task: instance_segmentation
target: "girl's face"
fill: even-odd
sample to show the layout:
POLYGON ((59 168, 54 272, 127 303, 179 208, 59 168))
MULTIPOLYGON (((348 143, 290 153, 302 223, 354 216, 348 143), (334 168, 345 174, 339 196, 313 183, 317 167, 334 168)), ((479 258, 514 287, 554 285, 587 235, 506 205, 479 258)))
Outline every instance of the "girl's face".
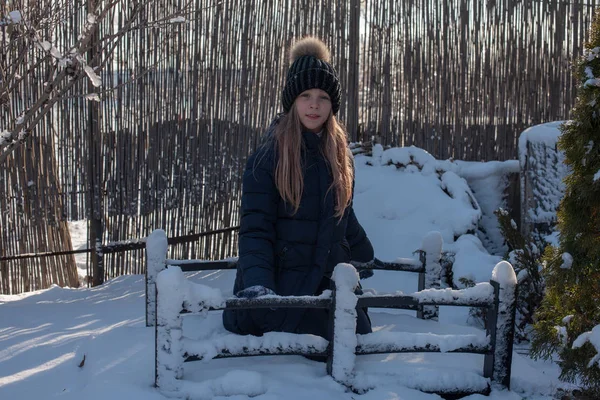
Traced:
POLYGON ((309 131, 316 133, 320 132, 331 111, 331 101, 329 95, 324 91, 316 88, 303 91, 295 100, 296 110, 303 126, 309 131))

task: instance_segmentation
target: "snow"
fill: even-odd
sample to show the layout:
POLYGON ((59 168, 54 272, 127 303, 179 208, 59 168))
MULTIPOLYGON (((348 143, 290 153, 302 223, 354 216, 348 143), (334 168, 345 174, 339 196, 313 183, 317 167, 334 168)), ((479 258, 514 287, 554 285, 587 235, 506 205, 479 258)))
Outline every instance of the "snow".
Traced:
MULTIPOLYGON (((154 378, 154 329, 144 327, 144 280, 142 276, 134 275, 116 278, 97 288, 64 289, 56 287, 41 291, 14 296, 0 296, 0 398, 36 399, 59 398, 69 400, 119 398, 135 400, 155 400, 166 399, 152 386, 154 378), (79 367, 84 354, 85 364, 79 367)), ((256 392, 240 394, 241 387, 261 379, 264 393, 255 398, 300 400, 309 398, 346 399, 440 399, 435 395, 416 392, 411 389, 444 384, 451 381, 453 385, 466 386, 482 374, 482 356, 469 354, 406 353, 402 354, 357 356, 355 381, 374 389, 361 396, 349 393, 326 374, 325 365, 299 356, 274 356, 216 360, 184 364, 185 383, 195 387, 182 389, 211 398, 228 394, 245 400, 256 392), (235 382, 221 379, 231 371, 245 371, 244 380, 235 382), (213 393, 214 385, 224 389, 213 393)), ((483 335, 483 331, 468 326, 419 320, 409 315, 393 315, 373 309, 370 314, 376 332, 483 335)), ((514 354, 512 388, 522 393, 534 393, 539 400, 546 397, 558 384, 556 367, 547 365, 514 354)), ((218 340, 228 335, 222 326, 220 312, 214 311, 204 317, 184 316, 183 327, 186 337, 218 340)), ((494 390, 488 400, 503 399, 507 392, 494 390)))
POLYGON ((519 158, 520 160, 526 156, 527 142, 543 143, 548 147, 555 148, 560 134, 559 127, 566 121, 556 121, 552 122, 536 125, 527 129, 520 134, 518 143, 519 153, 519 158))
POLYGON ((587 50, 588 49, 584 50, 584 57, 588 58, 587 59, 587 61, 591 61, 598 57, 600 52, 600 47, 597 47, 587 50))
POLYGON ((165 267, 165 263, 168 247, 168 242, 166 232, 161 229, 157 229, 150 234, 146 240, 146 249, 147 271, 146 275, 147 279, 147 285, 146 308, 147 309, 146 322, 148 326, 154 325, 156 301, 155 284, 158 275, 165 267))
POLYGON ((328 341, 318 336, 312 335, 301 335, 278 332, 268 332, 261 337, 249 336, 243 336, 231 334, 224 335, 213 339, 195 340, 187 338, 183 338, 183 347, 189 355, 193 354, 204 360, 210 360, 226 350, 231 353, 260 354, 267 350, 271 351, 276 350, 281 351, 298 352, 300 351, 325 352, 328 345, 328 341))
MULTIPOLYGON (((154 387, 154 328, 145 327, 145 279, 141 274, 117 277, 96 288, 60 288, 55 286, 45 290, 13 296, 0 296, 0 399, 91 399, 165 400, 165 396, 154 387)), ((421 301, 444 298, 468 301, 488 300, 494 295, 489 281, 500 257, 490 254, 476 234, 484 210, 502 202, 500 190, 485 190, 484 184, 472 191, 466 183, 492 176, 499 183, 502 175, 514 170, 514 163, 468 163, 439 161, 417 148, 383 150, 375 145, 374 156, 356 155, 355 211, 373 243, 377 257, 383 260, 414 260, 413 251, 433 247, 433 239, 426 239, 429 232, 440 232, 442 251, 455 252, 454 281, 467 276, 477 283, 473 288, 414 294, 421 301)), ((352 385, 363 394, 353 393, 326 373, 326 365, 300 356, 274 356, 210 359, 218 349, 244 347, 257 349, 291 345, 291 338, 282 333, 267 334, 261 338, 235 337, 223 329, 220 311, 203 312, 181 317, 181 343, 205 355, 205 361, 184 364, 178 395, 204 399, 326 399, 338 400, 441 399, 437 395, 417 391, 444 388, 486 388, 490 380, 482 377, 483 356, 478 354, 447 353, 398 353, 355 356, 352 385)), ((369 309, 375 336, 349 336, 346 345, 376 343, 386 337, 395 343, 406 344, 436 341, 445 352, 460 345, 462 340, 485 343, 485 330, 469 324, 468 307, 441 307, 438 321, 417 319, 413 310, 369 309), (459 339, 450 335, 465 335, 459 339)), ((211 300, 202 304, 222 304, 222 299, 231 296, 235 271, 203 271, 183 274, 170 265, 158 279, 159 291, 173 290, 165 307, 182 307, 174 301, 190 298, 200 312, 200 298, 211 300), (185 290, 172 289, 185 281, 185 290)), ((493 388, 490 396, 471 395, 468 400, 551 399, 555 389, 566 385, 558 380, 559 368, 554 364, 513 353, 511 391, 493 388)), ((419 274, 406 272, 376 271, 373 277, 361 282, 365 289, 373 289, 378 293, 415 293, 419 274)), ((152 237, 148 238, 149 260, 164 265, 167 252, 166 238, 152 237)), ((70 222, 73 248, 86 248, 86 221, 70 222)), ((308 349, 321 350, 326 343, 323 339, 307 335, 293 341, 308 349)), ((355 273, 347 267, 340 277, 346 288, 353 287, 355 273)), ((337 297, 338 306, 350 311, 356 296, 349 292, 347 298, 337 297)), ((87 273, 87 255, 75 255, 81 276, 87 273)), ((339 364, 339 375, 345 375, 344 364, 339 364)), ((597 334, 585 336, 597 343, 597 334)))
POLYGON ((342 290, 352 291, 358 286, 359 278, 358 272, 356 270, 352 265, 343 263, 336 266, 332 275, 332 279, 336 284, 336 288, 342 290))
POLYGON ((13 23, 20 23, 22 19, 22 16, 21 11, 10 11, 8 14, 13 23))
MULTIPOLYGON (((480 375, 472 372, 459 372, 448 368, 441 371, 417 366, 419 367, 405 368, 391 372, 385 372, 377 374, 357 373, 357 379, 360 383, 357 388, 364 389, 373 389, 390 385, 390 381, 394 381, 398 385, 425 391, 437 391, 445 389, 451 391, 457 391, 467 389, 482 391, 487 388, 488 380, 484 378, 480 375)), ((442 399, 438 396, 433 397, 420 397, 415 393, 407 392, 404 396, 399 398, 409 400, 421 398, 429 398, 442 399)), ((476 398, 477 394, 465 398, 476 398)), ((374 392, 370 394, 373 396, 378 392, 374 392)), ((377 399, 378 397, 369 397, 367 398, 377 399)), ((394 398, 392 397, 379 397, 381 398, 394 398)), ((422 392, 420 396, 426 396, 422 392)), ((490 397, 483 397, 489 400, 490 397)))
POLYGON ((101 100, 98 94, 96 93, 90 93, 92 94, 87 94, 83 97, 86 99, 90 101, 95 101, 100 102, 101 100))
POLYGON ((568 341, 568 335, 566 327, 562 326, 554 326, 554 328, 556 332, 557 337, 560 343, 564 346, 566 346, 568 341))
POLYGON ((457 287, 461 287, 465 286, 457 280, 461 277, 467 278, 475 282, 485 282, 490 280, 493 267, 501 260, 501 256, 493 256, 488 253, 479 239, 473 235, 463 235, 457 239, 455 243, 445 245, 446 250, 451 251, 456 253, 453 269, 454 277, 454 282, 457 287))
POLYGON ((517 279, 514 270, 508 261, 501 261, 495 267, 492 273, 492 280, 498 284, 498 302, 496 330, 496 341, 493 360, 494 364, 493 379, 497 382, 508 384, 509 380, 509 371, 506 365, 512 362, 513 343, 512 338, 514 333, 517 279))
POLYGON ((597 354, 592 358, 588 364, 588 367, 591 368, 596 363, 600 368, 600 325, 596 325, 591 331, 581 334, 573 343, 573 348, 575 349, 583 346, 587 341, 595 347, 597 354))
POLYGON ((563 124, 567 125, 575 122, 572 121, 557 121, 529 127, 519 136, 519 159, 520 165, 524 172, 521 176, 521 216, 522 232, 530 235, 539 242, 545 241, 553 244, 557 238, 555 231, 555 227, 557 220, 557 211, 561 200, 564 195, 565 187, 564 178, 569 174, 569 168, 564 162, 565 158, 564 153, 557 148, 558 140, 561 134, 560 128, 563 124))
POLYGON ((335 268, 331 278, 335 283, 335 312, 333 340, 332 346, 333 350, 332 378, 341 383, 348 384, 352 382, 354 374, 354 368, 356 356, 355 351, 357 345, 356 324, 356 305, 358 300, 354 290, 358 287, 359 277, 358 273, 354 267, 349 264, 338 264, 335 268))
POLYGON ((100 87, 102 83, 101 79, 96 73, 92 67, 88 65, 84 65, 84 70, 95 87, 100 87))
POLYGON ((165 230, 160 229, 156 229, 147 237, 146 242, 146 255, 148 259, 147 263, 155 268, 152 273, 157 274, 163 268, 162 265, 166 257, 167 252, 168 248, 168 242, 165 230))
MULTIPOLYGON (((471 191, 462 175, 473 177, 498 175, 515 170, 515 163, 493 163, 492 167, 484 163, 460 163, 436 160, 424 150, 413 147, 386 149, 375 146, 376 157, 355 155, 356 180, 354 208, 374 247, 376 256, 383 261, 392 261, 400 257, 407 257, 422 246, 422 240, 431 231, 439 232, 443 241, 443 250, 455 253, 454 272, 454 284, 460 286, 460 277, 468 277, 478 282, 489 281, 494 265, 502 259, 489 253, 475 234, 482 215, 478 197, 471 191)), ((400 275, 396 272, 376 271, 374 276, 364 283, 380 292, 416 291, 417 275, 407 273, 400 275)), ((492 201, 502 204, 501 193, 492 201)), ((491 191, 482 189, 482 198, 491 191)))
POLYGON ((566 252, 562 254, 562 258, 563 262, 560 267, 560 268, 565 269, 569 269, 572 267, 573 259, 572 255, 566 252))
POLYGON ((512 173, 519 173, 519 164, 517 160, 480 162, 471 162, 458 160, 454 162, 459 166, 458 175, 470 181, 471 180, 487 178, 491 175, 504 175, 512 173))
POLYGON ((492 280, 496 281, 502 286, 513 285, 517 285, 517 279, 513 268, 508 261, 500 261, 495 267, 492 273, 492 280))
POLYGON ((7 15, 2 18, 1 16, 0 18, 0 26, 20 23, 22 20, 22 16, 21 11, 16 10, 14 11, 9 11, 7 15))
POLYGON ((594 78, 592 79, 588 79, 584 84, 584 86, 591 86, 600 87, 600 78, 594 78))
POLYGON ((358 335, 358 344, 364 351, 377 351, 382 348, 393 347, 399 349, 423 348, 429 345, 434 349, 439 349, 440 352, 450 352, 470 345, 483 347, 489 345, 489 338, 483 334, 453 335, 439 335, 431 333, 386 332, 380 331, 365 335, 358 335))
POLYGON ((198 383, 186 381, 182 382, 181 394, 185 396, 193 396, 194 399, 202 399, 211 400, 220 397, 243 396, 246 398, 253 398, 263 394, 268 390, 262 377, 259 373, 241 370, 234 370, 226 373, 222 377, 209 381, 198 383))
POLYGON ((600 170, 594 174, 593 181, 595 182, 599 180, 600 178, 600 170))
POLYGON ((221 308, 225 306, 225 300, 220 290, 206 285, 188 281, 179 267, 175 266, 170 266, 169 268, 159 273, 157 277, 156 284, 161 301, 164 306, 159 303, 159 307, 165 307, 165 311, 177 314, 181 309, 183 304, 189 312, 203 312, 210 308, 221 308), (161 293, 167 293, 167 296, 161 296, 161 293))
POLYGON ((179 267, 172 267, 159 273, 156 280, 156 285, 160 301, 157 299, 158 306, 157 315, 161 316, 164 318, 171 318, 178 317, 184 303, 188 299, 181 287, 189 285, 179 267))
POLYGON ((6 131, 0 130, 0 146, 4 146, 6 144, 10 143, 12 140, 12 136, 10 132, 8 131, 6 131))
POLYGON ((459 290, 454 290, 450 288, 442 289, 426 289, 412 294, 413 297, 422 303, 426 303, 435 301, 452 302, 463 304, 471 304, 477 302, 483 302, 490 301, 493 297, 493 288, 489 283, 481 282, 472 287, 459 290))
POLYGON ((568 325, 573 317, 575 316, 573 315, 569 315, 565 316, 562 320, 562 323, 566 325, 568 325))
POLYGON ((509 160, 502 162, 472 162, 456 161, 460 169, 458 174, 466 179, 481 208, 482 215, 479 225, 477 236, 490 254, 502 256, 507 253, 508 249, 503 238, 498 220, 494 212, 500 208, 505 209, 512 206, 507 204, 508 198, 507 193, 511 181, 510 176, 518 176, 519 170, 519 164, 517 160, 509 160))
MULTIPOLYGON (((426 252, 425 267, 425 288, 432 289, 439 289, 441 285, 441 267, 440 262, 443 243, 442 237, 440 233, 436 231, 431 231, 423 239, 421 249, 426 252)), ((423 309, 423 318, 439 318, 439 308, 436 306, 425 306, 423 309)))
POLYGON ((600 78, 596 78, 593 73, 592 69, 590 66, 586 66, 584 70, 587 80, 584 82, 583 86, 587 87, 588 86, 593 86, 600 87, 600 78))

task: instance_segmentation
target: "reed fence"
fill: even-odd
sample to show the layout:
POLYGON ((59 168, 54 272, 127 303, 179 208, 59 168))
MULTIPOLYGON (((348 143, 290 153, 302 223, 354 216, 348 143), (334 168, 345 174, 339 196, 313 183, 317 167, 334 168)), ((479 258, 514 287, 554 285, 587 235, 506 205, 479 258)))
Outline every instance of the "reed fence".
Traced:
MULTIPOLYGON (((146 2, 138 18, 148 28, 134 30, 118 43, 102 74, 101 102, 92 102, 83 97, 90 89, 87 84, 75 85, 70 96, 57 104, 52 114, 40 122, 30 141, 0 165, 0 293, 14 293, 46 287, 51 283, 78 285, 73 255, 13 260, 10 256, 26 253, 71 251, 67 221, 86 219, 90 221, 88 248, 95 249, 109 243, 147 236, 155 228, 164 228, 170 238, 238 225, 241 174, 248 154, 255 148, 271 119, 280 109, 280 93, 288 65, 287 54, 294 38, 307 34, 319 35, 329 46, 345 90, 339 117, 346 124, 352 141, 372 141, 401 146, 415 145, 442 159, 499 160, 517 158, 516 145, 519 133, 529 125, 567 118, 575 96, 570 64, 581 53, 592 15, 600 0, 489 0, 398 1, 392 0, 195 0, 184 21, 159 30, 151 22, 183 8, 184 0, 153 0, 146 2)), ((92 251, 95 270, 86 272, 95 283, 123 274, 144 272, 144 259, 141 250, 107 254, 101 261, 92 251)), ((236 253, 236 235, 231 232, 202 237, 197 243, 177 246, 172 258, 218 258, 236 253)), ((85 19, 87 0, 52 0, 70 12, 53 33, 56 47, 67 48, 85 19)), ((0 107, 3 124, 24 109, 43 89, 41 80, 25 79, 10 100, 10 107, 0 107)), ((101 24, 97 37, 113 34, 130 10, 124 1, 101 24)), ((20 1, 13 0, 0 6, 3 14, 20 1)), ((7 26, 0 26, 0 37, 7 37, 7 26)))

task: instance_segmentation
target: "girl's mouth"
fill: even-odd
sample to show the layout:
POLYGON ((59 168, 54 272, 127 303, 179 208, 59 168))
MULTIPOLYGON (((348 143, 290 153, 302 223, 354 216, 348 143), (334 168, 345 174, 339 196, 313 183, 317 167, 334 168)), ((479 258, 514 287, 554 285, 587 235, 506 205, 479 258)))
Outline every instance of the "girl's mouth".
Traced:
POLYGON ((320 118, 320 116, 312 114, 310 115, 305 115, 310 119, 315 120, 320 118))

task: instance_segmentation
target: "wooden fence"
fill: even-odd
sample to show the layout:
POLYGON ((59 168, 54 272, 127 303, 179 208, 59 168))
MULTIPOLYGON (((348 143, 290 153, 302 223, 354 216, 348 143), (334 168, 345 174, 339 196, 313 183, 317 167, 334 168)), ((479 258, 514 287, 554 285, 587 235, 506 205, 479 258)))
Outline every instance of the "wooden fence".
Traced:
MULTIPOLYGON (((329 45, 345 91, 339 116, 346 124, 352 140, 375 140, 386 144, 419 146, 440 159, 497 160, 516 158, 517 135, 530 124, 567 118, 574 99, 574 84, 569 63, 581 52, 592 14, 600 0, 546 1, 491 0, 396 1, 254 0, 193 0, 193 11, 183 16, 187 21, 164 30, 154 29, 151 22, 183 6, 176 0, 148 0, 139 17, 149 28, 133 31, 116 48, 103 73, 102 102, 90 102, 81 96, 89 91, 85 85, 74 86, 72 96, 58 103, 51 117, 40 122, 32 140, 0 166, 0 275, 1 293, 17 293, 60 282, 52 278, 42 279, 39 287, 16 283, 41 271, 41 261, 8 260, 16 254, 70 249, 65 220, 90 220, 89 247, 146 236, 155 228, 163 228, 173 237, 237 225, 241 176, 245 161, 280 106, 280 93, 288 66, 287 53, 294 38, 307 34, 319 35, 329 45), (57 221, 51 228, 32 214, 57 221), (31 207, 32 213, 19 213, 20 202, 31 207)), ((93 273, 94 283, 122 274, 144 272, 143 254, 138 250, 108 255, 93 273)), ((218 258, 236 247, 236 235, 222 234, 179 247, 172 256, 218 258)), ((86 0, 62 0, 73 13, 73 18, 64 18, 54 37, 58 48, 67 48, 85 17, 86 0)), ((23 97, 11 98, 11 110, 18 114, 42 88, 34 82, 18 89, 23 97)), ((129 10, 121 5, 101 24, 99 36, 112 34, 129 10)), ((72 257, 46 261, 75 270, 72 257)), ((12 118, 9 108, 0 107, 1 120, 12 118)))
POLYGON ((365 1, 363 8, 365 30, 361 37, 360 66, 361 70, 359 107, 362 139, 375 135, 384 143, 422 147, 436 157, 478 161, 515 159, 518 136, 525 128, 539 123, 567 119, 574 100, 576 86, 571 73, 572 59, 581 54, 591 17, 599 1, 532 0, 528 1, 504 0, 452 0, 438 1, 404 0, 365 1))

